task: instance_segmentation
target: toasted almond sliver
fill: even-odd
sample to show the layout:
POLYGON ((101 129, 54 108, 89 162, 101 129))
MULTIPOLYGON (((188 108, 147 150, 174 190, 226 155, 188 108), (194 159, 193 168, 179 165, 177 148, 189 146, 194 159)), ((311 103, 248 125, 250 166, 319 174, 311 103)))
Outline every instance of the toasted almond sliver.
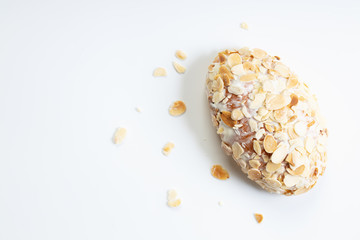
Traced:
POLYGON ((114 136, 114 144, 121 144, 124 139, 126 135, 127 131, 125 128, 118 128, 115 133, 114 136))
POLYGON ((214 165, 211 169, 211 174, 216 178, 220 180, 225 180, 229 178, 229 174, 227 170, 225 169, 220 165, 214 165))
POLYGON ((228 63, 231 69, 234 65, 235 66, 242 63, 242 60, 240 54, 236 53, 233 53, 229 55, 228 59, 228 63))
POLYGON ((232 145, 233 156, 236 160, 240 159, 240 157, 244 152, 244 150, 238 142, 234 142, 232 145))
POLYGON ((261 214, 255 213, 254 216, 257 222, 260 223, 263 221, 263 215, 261 214))
POLYGON ((293 176, 289 174, 285 174, 284 180, 284 184, 288 187, 291 187, 295 185, 300 181, 300 177, 298 176, 293 176))
POLYGON ((264 141, 264 147, 265 151, 269 153, 273 153, 276 149, 277 147, 277 143, 275 139, 272 135, 266 135, 264 141))
POLYGON ((231 72, 236 75, 240 75, 245 74, 245 71, 242 64, 237 64, 239 65, 236 65, 231 68, 231 72))
POLYGON ((166 143, 162 150, 162 153, 166 156, 168 156, 173 148, 174 148, 174 143, 170 142, 166 143))
POLYGON ((282 184, 277 180, 272 178, 266 178, 265 181, 272 187, 277 188, 281 187, 282 184))
POLYGON ((259 141, 255 140, 253 142, 253 148, 255 152, 259 155, 261 155, 261 147, 259 141))
POLYGON ((178 63, 174 61, 173 64, 174 67, 177 72, 181 74, 185 73, 186 69, 185 67, 178 63))
POLYGON ((254 100, 250 103, 249 108, 255 109, 260 107, 262 106, 264 101, 266 97, 266 94, 264 93, 258 93, 260 94, 256 94, 254 100))
POLYGON ((271 156, 271 160, 272 162, 277 164, 282 162, 285 158, 288 153, 288 147, 285 145, 283 144, 279 146, 278 147, 273 153, 271 156))
POLYGON ((220 92, 215 92, 212 97, 212 101, 216 104, 222 101, 225 97, 224 93, 222 91, 220 92))
POLYGON ((244 81, 244 82, 248 81, 252 81, 256 79, 256 74, 251 73, 249 74, 243 75, 240 77, 240 81, 244 81))
POLYGON ((278 62, 275 67, 275 71, 279 73, 281 76, 286 78, 290 76, 290 71, 287 66, 286 66, 283 64, 279 62, 278 62))
POLYGON ((287 88, 289 89, 297 86, 298 84, 298 78, 294 75, 292 75, 292 77, 291 75, 287 81, 287 88))
POLYGON ((153 75, 154 77, 167 76, 167 72, 165 68, 159 67, 155 69, 153 73, 153 75))
POLYGON ((260 59, 264 58, 267 54, 264 50, 256 48, 254 48, 253 51, 252 55, 256 58, 260 59))
POLYGON ((231 118, 234 120, 239 120, 243 118, 244 116, 241 110, 239 109, 234 109, 231 113, 231 118))
POLYGON ((228 126, 232 128, 236 124, 236 120, 235 122, 231 117, 231 113, 227 111, 222 111, 220 114, 220 116, 223 122, 228 126))
POLYGON ((256 132, 258 129, 257 121, 253 119, 249 119, 249 124, 251 132, 256 132))
POLYGON ((289 167, 287 170, 291 175, 296 176, 301 175, 305 170, 305 165, 302 165, 300 166, 294 170, 291 170, 289 167))
POLYGON ((241 28, 245 30, 248 30, 248 24, 246 22, 242 22, 240 25, 241 28))
POLYGON ((273 132, 274 130, 273 126, 269 125, 270 124, 265 124, 265 128, 270 132, 273 132))
POLYGON ((295 165, 292 159, 292 153, 289 153, 286 158, 285 161, 289 163, 290 165, 295 166, 295 165))
POLYGON ((167 203, 169 207, 176 207, 180 206, 181 202, 181 199, 178 199, 174 200, 167 201, 169 202, 167 203))
POLYGON ((184 60, 188 57, 187 56, 183 51, 179 50, 177 50, 175 54, 175 56, 179 59, 184 60))
POLYGON ((262 179, 261 178, 262 174, 261 173, 258 169, 253 168, 249 170, 248 173, 248 178, 255 181, 256 180, 262 179))
POLYGON ((266 171, 270 173, 272 173, 279 169, 281 167, 281 163, 276 164, 270 161, 270 163, 269 161, 266 165, 266 171))
POLYGON ((294 125, 294 130, 296 134, 300 136, 304 136, 306 134, 307 130, 307 124, 303 122, 299 122, 294 125))
POLYGON ((240 87, 232 85, 231 84, 228 88, 228 90, 231 94, 232 93, 236 95, 240 95, 244 93, 244 90, 240 87))
POLYGON ((288 104, 287 100, 285 96, 280 94, 275 94, 277 95, 272 95, 268 97, 267 96, 266 103, 266 108, 269 110, 275 110, 280 109, 284 107, 288 104))
POLYGON ((178 194, 177 194, 176 190, 172 189, 170 189, 169 191, 168 189, 167 199, 168 201, 173 200, 175 200, 176 199, 178 194))
POLYGON ((175 102, 170 106, 169 111, 170 115, 173 116, 179 116, 185 113, 186 109, 186 106, 184 102, 182 101, 177 101, 175 102))
POLYGON ((252 168, 254 168, 258 169, 260 167, 261 163, 257 160, 251 160, 250 159, 249 164, 252 168))

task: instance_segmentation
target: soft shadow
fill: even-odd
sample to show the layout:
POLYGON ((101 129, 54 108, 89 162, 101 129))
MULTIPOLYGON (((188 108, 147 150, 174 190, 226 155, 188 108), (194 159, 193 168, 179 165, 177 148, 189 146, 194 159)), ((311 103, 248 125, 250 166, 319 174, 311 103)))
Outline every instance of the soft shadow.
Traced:
MULTIPOLYGON (((197 146, 204 151, 206 157, 205 161, 208 161, 211 165, 216 164, 220 164, 227 167, 231 175, 231 176, 242 180, 255 187, 260 191, 264 191, 260 186, 247 178, 232 158, 225 155, 221 148, 221 141, 214 128, 211 121, 209 108, 205 90, 205 85, 207 70, 208 67, 216 55, 216 52, 212 52, 207 55, 202 55, 194 60, 190 66, 187 66, 187 71, 182 80, 184 82, 182 90, 183 98, 187 106, 187 111, 184 116, 190 129, 197 141, 197 146)), ((202 161, 205 159, 198 159, 202 161)))

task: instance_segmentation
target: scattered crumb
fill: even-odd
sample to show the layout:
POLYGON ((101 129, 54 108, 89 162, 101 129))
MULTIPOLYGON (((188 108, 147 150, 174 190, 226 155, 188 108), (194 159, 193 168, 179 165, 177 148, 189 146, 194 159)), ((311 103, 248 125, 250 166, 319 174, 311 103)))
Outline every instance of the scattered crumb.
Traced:
POLYGON ((140 113, 142 112, 142 109, 138 107, 136 107, 135 110, 140 113))
POLYGON ((218 204, 219 206, 223 206, 224 205, 223 201, 219 201, 218 204))
POLYGON ((115 133, 114 136, 114 144, 118 144, 122 143, 122 142, 124 139, 126 135, 127 131, 125 128, 118 128, 115 133))
POLYGON ((255 213, 254 215, 257 222, 260 223, 261 223, 263 219, 263 215, 261 214, 255 213))
POLYGON ((183 51, 179 50, 177 50, 175 54, 175 56, 179 59, 184 60, 188 57, 187 56, 183 51))
POLYGON ((248 24, 246 22, 242 22, 240 26, 242 29, 247 30, 248 30, 248 24))
POLYGON ((186 69, 185 67, 174 61, 173 64, 174 67, 177 72, 181 74, 185 73, 186 69))
POLYGON ((211 174, 216 178, 220 180, 225 180, 229 178, 229 174, 227 170, 225 169, 220 165, 214 165, 211 169, 211 174))
POLYGON ((174 143, 169 142, 166 144, 165 145, 162 150, 162 153, 166 156, 168 156, 173 148, 174 148, 174 143))
POLYGON ((175 116, 179 116, 185 113, 186 109, 186 106, 184 102, 182 101, 178 101, 174 102, 170 107, 169 110, 170 115, 175 116))
POLYGON ((153 76, 156 77, 167 76, 167 72, 165 68, 159 67, 155 69, 153 73, 153 76))
POLYGON ((181 199, 177 198, 177 194, 176 190, 172 189, 170 190, 168 190, 167 198, 168 202, 167 200, 167 205, 170 207, 178 207, 181 203, 181 199))

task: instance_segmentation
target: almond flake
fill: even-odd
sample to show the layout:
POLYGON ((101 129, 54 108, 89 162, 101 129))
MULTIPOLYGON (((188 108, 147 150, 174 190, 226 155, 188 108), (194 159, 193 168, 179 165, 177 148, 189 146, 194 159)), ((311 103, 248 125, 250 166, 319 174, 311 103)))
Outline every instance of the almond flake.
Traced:
POLYGON ((228 63, 231 69, 234 65, 235 66, 242 63, 242 60, 240 54, 236 53, 233 53, 229 55, 228 59, 228 63))
POLYGON ((221 144, 221 148, 222 148, 226 155, 230 156, 232 154, 232 150, 231 147, 229 147, 226 143, 222 142, 221 144))
POLYGON ((177 194, 176 190, 172 189, 170 190, 168 190, 167 199, 169 201, 174 200, 176 199, 178 194, 177 194))
POLYGON ((266 99, 266 108, 269 110, 275 110, 280 109, 284 107, 288 104, 287 100, 285 96, 280 94, 275 94, 277 95, 268 95, 268 97, 266 99))
POLYGON ((226 57, 223 53, 219 53, 218 55, 219 59, 221 65, 225 63, 226 61, 226 57))
POLYGON ((269 125, 270 124, 265 124, 265 128, 270 132, 273 132, 274 130, 273 126, 269 125))
POLYGON ((212 97, 212 101, 216 104, 222 101, 225 97, 224 93, 222 92, 215 92, 212 97))
POLYGON ((240 75, 245 74, 245 71, 242 64, 237 64, 239 65, 236 65, 231 68, 231 72, 236 75, 240 75))
POLYGON ((243 65, 244 70, 247 71, 255 71, 255 66, 250 62, 244 62, 243 65))
POLYGON ((311 137, 307 137, 305 140, 305 149, 310 153, 312 152, 315 146, 315 142, 313 138, 311 137))
POLYGON ((272 178, 266 178, 265 180, 267 184, 274 188, 278 188, 281 187, 282 184, 277 180, 272 178))
POLYGON ((115 133, 114 136, 114 144, 121 144, 124 139, 126 135, 127 131, 125 128, 118 128, 115 133))
POLYGON ((257 160, 251 160, 250 159, 249 164, 252 168, 254 168, 258 169, 260 167, 261 163, 257 160))
POLYGON ((231 115, 231 113, 227 111, 222 111, 220 114, 220 116, 223 122, 228 126, 232 128, 236 123, 236 121, 232 120, 231 115))
POLYGON ((239 120, 243 118, 244 116, 241 110, 239 109, 234 109, 231 113, 231 118, 236 121, 237 120, 239 120))
POLYGON ((165 68, 159 67, 155 69, 153 73, 153 75, 154 77, 167 76, 167 72, 165 68))
POLYGON ((216 178, 220 180, 225 180, 229 178, 229 174, 227 170, 225 169, 220 165, 214 165, 211 169, 211 174, 216 178))
POLYGON ((248 111, 246 107, 244 106, 242 109, 242 111, 245 117, 250 118, 251 116, 251 115, 248 111))
POLYGON ((222 134, 224 132, 224 128, 223 127, 219 127, 217 131, 217 134, 222 134))
POLYGON ((298 84, 298 80, 296 76, 292 75, 292 77, 291 75, 287 81, 287 86, 285 86, 289 89, 297 86, 298 84))
POLYGON ((265 129, 261 129, 257 131, 255 135, 255 138, 258 140, 262 139, 261 138, 265 133, 265 129))
POLYGON ((245 81, 243 82, 251 81, 255 80, 257 76, 258 75, 254 74, 250 73, 250 74, 243 75, 240 77, 240 81, 245 81))
POLYGON ((266 171, 270 173, 272 173, 279 169, 281 167, 281 163, 276 164, 272 162, 268 162, 266 166, 266 171))
POLYGON ((291 94, 291 101, 289 105, 289 109, 290 108, 293 106, 297 105, 298 101, 299 101, 297 95, 293 94, 291 94))
POLYGON ((286 66, 279 62, 276 65, 274 70, 279 73, 282 77, 288 78, 290 75, 290 70, 286 66))
POLYGON ((177 50, 175 54, 175 56, 179 59, 184 60, 188 57, 187 56, 183 51, 179 50, 177 50))
POLYGON ((244 150, 238 142, 235 142, 232 144, 233 158, 237 160, 240 159, 241 156, 244 152, 244 150))
POLYGON ((162 153, 166 156, 168 156, 173 148, 174 148, 174 143, 169 142, 166 144, 165 145, 162 150, 162 153))
POLYGON ((276 150, 275 150, 271 156, 271 160, 272 162, 278 164, 276 163, 281 163, 285 158, 288 153, 288 147, 286 145, 282 144, 280 144, 276 150))
POLYGON ((253 148, 255 152, 259 155, 261 155, 261 147, 259 141, 255 140, 253 142, 253 148))
POLYGON ((218 77, 213 80, 215 81, 212 81, 212 83, 211 88, 213 92, 222 91, 224 88, 224 83, 220 77, 218 77))
POLYGON ((180 206, 181 202, 181 200, 179 199, 175 199, 177 200, 172 200, 167 202, 168 206, 171 207, 176 207, 180 206))
POLYGON ((228 87, 228 91, 231 93, 236 95, 240 95, 244 93, 244 90, 241 88, 237 86, 231 85, 228 87))
POLYGON ((292 153, 289 153, 286 158, 285 161, 289 163, 291 166, 295 166, 295 165, 292 159, 292 153))
POLYGON ((296 185, 298 182, 299 184, 300 178, 299 176, 293 176, 289 174, 285 174, 284 180, 283 180, 285 185, 288 187, 292 187, 296 185))
POLYGON ((269 153, 273 153, 276 149, 277 147, 277 143, 273 136, 271 135, 266 135, 266 137, 264 139, 264 143, 263 143, 265 151, 269 153))
POLYGON ((306 134, 307 130, 307 124, 303 122, 299 122, 294 125, 294 130, 296 134, 300 136, 304 136, 306 134))
POLYGON ((251 131, 252 132, 253 132, 257 131, 258 127, 257 125, 257 121, 253 120, 255 119, 251 119, 249 120, 249 124, 251 131))
POLYGON ((256 180, 262 179, 261 178, 262 174, 261 173, 258 169, 253 168, 249 170, 248 173, 248 178, 255 181, 256 180))
POLYGON ((305 165, 302 165, 300 166, 294 170, 294 171, 289 168, 287 170, 291 175, 296 176, 300 175, 304 172, 305 168, 305 165))
POLYGON ((185 67, 174 61, 173 64, 174 67, 177 72, 181 74, 185 73, 186 69, 185 67))
POLYGON ((186 109, 186 106, 184 102, 182 101, 177 101, 175 102, 170 106, 169 111, 170 115, 173 116, 179 116, 185 113, 186 109))
POLYGON ((246 22, 242 22, 240 25, 241 28, 245 30, 248 30, 248 24, 246 22))
POLYGON ((254 48, 253 51, 252 55, 256 58, 260 59, 264 58, 267 54, 264 50, 256 48, 254 48))
POLYGON ((287 121, 287 109, 285 108, 280 108, 282 109, 275 110, 273 114, 274 117, 276 121, 278 121, 280 123, 286 123, 287 121))
POLYGON ((262 106, 264 101, 265 101, 266 95, 265 93, 260 93, 255 95, 255 99, 250 103, 249 108, 254 109, 258 108, 262 106))

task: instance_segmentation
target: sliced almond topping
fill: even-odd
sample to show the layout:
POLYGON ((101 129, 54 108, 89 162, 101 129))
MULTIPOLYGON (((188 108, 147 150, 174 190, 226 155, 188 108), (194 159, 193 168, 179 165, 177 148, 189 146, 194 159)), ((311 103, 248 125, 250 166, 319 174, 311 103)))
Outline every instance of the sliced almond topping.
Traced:
POLYGON ((224 83, 225 86, 229 86, 231 82, 230 79, 229 75, 225 74, 222 76, 222 79, 224 83))
POLYGON ((236 121, 234 120, 232 120, 231 115, 231 113, 227 111, 222 111, 220 116, 221 116, 222 121, 228 126, 232 128, 236 123, 236 121))
POLYGON ((242 60, 240 54, 236 53, 233 53, 229 55, 228 59, 228 63, 231 69, 234 65, 235 66, 242 63, 242 60))
POLYGON ((173 64, 174 67, 177 72, 181 74, 185 73, 186 69, 185 67, 178 63, 174 61, 173 64))
POLYGON ((219 127, 217 131, 217 134, 222 134, 224 132, 224 128, 223 127, 219 127))
POLYGON ((272 162, 268 162, 266 166, 266 171, 270 173, 272 173, 279 169, 281 167, 281 163, 276 164, 272 162))
POLYGON ((263 129, 258 130, 255 135, 255 138, 258 140, 262 139, 261 138, 265 133, 265 129, 261 128, 263 129))
POLYGON ((261 147, 259 141, 255 140, 253 142, 253 148, 255 152, 259 155, 261 155, 261 147))
POLYGON ((279 73, 282 77, 288 78, 290 75, 290 71, 288 67, 279 62, 276 65, 274 70, 279 73))
POLYGON ((248 24, 246 22, 242 22, 240 25, 241 28, 245 30, 248 30, 248 24))
POLYGON ((299 122, 294 125, 294 130, 296 134, 300 136, 304 136, 306 134, 307 130, 307 124, 303 122, 299 122))
POLYGON ((266 95, 265 93, 258 93, 260 94, 256 94, 254 100, 250 103, 249 108, 255 109, 260 107, 262 106, 264 101, 265 101, 266 95))
POLYGON ((165 145, 162 150, 162 153, 166 156, 168 156, 173 148, 174 148, 174 143, 170 142, 169 142, 166 144, 165 145))
POLYGON ((265 124, 265 128, 270 132, 273 132, 274 130, 273 126, 269 125, 270 124, 265 124))
POLYGON ((297 86, 298 84, 298 78, 294 75, 292 75, 292 77, 291 75, 287 81, 287 88, 289 89, 297 86))
POLYGON ((244 70, 247 71, 255 71, 255 66, 250 62, 244 62, 243 65, 244 70))
POLYGON ((244 82, 248 81, 252 81, 256 79, 256 74, 254 74, 250 73, 250 74, 243 75, 240 77, 240 81, 246 81, 244 82))
POLYGON ((253 51, 252 55, 256 58, 260 59, 264 58, 267 54, 264 50, 256 48, 254 48, 253 51))
POLYGON ((241 110, 239 109, 234 109, 231 113, 231 118, 236 121, 237 120, 239 120, 243 118, 244 116, 241 110))
POLYGON ((255 181, 256 180, 262 179, 261 178, 262 174, 261 173, 258 169, 253 168, 249 170, 248 173, 248 178, 255 181))
POLYGON ((175 54, 176 57, 182 60, 184 60, 188 57, 187 56, 183 51, 179 50, 177 50, 175 54))
POLYGON ((315 142, 313 138, 311 137, 307 137, 305 141, 305 149, 310 153, 312 152, 315 146, 315 142))
POLYGON ((312 120, 311 122, 307 124, 308 129, 309 128, 315 124, 315 120, 312 120))
POLYGON ((291 175, 296 176, 300 175, 304 172, 305 168, 305 165, 302 165, 300 166, 294 170, 294 171, 289 168, 287 170, 291 175))
POLYGON ((277 180, 272 178, 266 178, 265 180, 267 184, 274 188, 278 188, 281 187, 282 184, 277 180))
POLYGON ((244 152, 244 150, 238 142, 235 142, 232 144, 233 158, 237 160, 240 159, 241 156, 244 152))
POLYGON ((176 207, 180 206, 181 202, 181 200, 179 199, 175 199, 177 200, 171 200, 167 202, 169 203, 167 203, 169 207, 176 207))
POLYGON ((216 77, 218 78, 215 78, 214 82, 213 80, 212 83, 211 88, 213 92, 222 91, 224 87, 224 83, 220 77, 216 77))
POLYGON ((250 119, 249 122, 249 127, 250 125, 251 132, 256 132, 258 128, 257 121, 253 119, 250 119))
POLYGON ((170 106, 169 111, 170 115, 173 116, 179 116, 185 113, 186 109, 186 106, 184 102, 182 101, 177 101, 175 102, 170 106))
POLYGON ((176 199, 178 194, 177 194, 176 190, 172 189, 170 190, 168 190, 167 199, 168 201, 173 200, 175 200, 176 199))
POLYGON ((288 147, 286 145, 282 144, 281 143, 278 147, 273 153, 271 157, 271 160, 272 162, 278 164, 276 163, 281 163, 285 158, 288 153, 288 147))
POLYGON ((286 158, 285 161, 289 163, 290 165, 295 166, 295 165, 292 159, 292 153, 289 153, 286 158))
POLYGON ((230 156, 232 153, 232 148, 229 146, 224 142, 221 143, 221 148, 222 148, 226 155, 230 156))
POLYGON ((114 140, 113 138, 114 144, 121 144, 124 139, 126 135, 127 131, 125 128, 118 128, 115 133, 114 136, 114 140))
POLYGON ((287 109, 285 108, 280 108, 282 109, 275 110, 273 114, 274 117, 276 121, 278 121, 280 123, 286 123, 287 119, 287 109))
POLYGON ((246 107, 244 106, 242 109, 242 111, 245 117, 250 118, 251 116, 251 115, 248 111, 246 107))
POLYGON ((167 76, 167 72, 165 68, 159 67, 155 69, 153 73, 153 75, 154 77, 167 76))
POLYGON ((274 95, 268 95, 268 97, 266 99, 266 108, 269 110, 275 110, 280 109, 284 107, 288 104, 287 100, 285 96, 280 94, 276 94, 274 95))
POLYGON ((296 185, 300 180, 300 177, 296 176, 293 176, 289 174, 285 174, 284 180, 284 184, 288 187, 292 187, 296 185))
POLYGON ((211 64, 208 68, 209 73, 210 72, 213 72, 214 70, 215 64, 211 64))
POLYGON ((212 101, 216 104, 223 100, 225 97, 224 93, 222 92, 215 92, 212 97, 212 101))
POLYGON ((297 105, 298 101, 299 101, 297 95, 293 94, 291 94, 291 101, 289 105, 289 109, 290 108, 293 106, 297 105))
POLYGON ((267 111, 265 107, 260 107, 258 110, 258 115, 260 116, 264 116, 268 113, 268 109, 267 111))
POLYGON ((258 169, 260 167, 261 163, 257 160, 251 160, 250 159, 249 164, 252 168, 254 168, 258 169))
POLYGON ((295 191, 294 194, 297 195, 304 193, 310 190, 310 188, 307 188, 303 187, 305 188, 300 188, 295 191))
POLYGON ((231 72, 236 75, 240 75, 245 74, 245 71, 242 64, 237 64, 239 65, 236 65, 231 68, 231 72))
POLYGON ((265 151, 269 153, 273 153, 276 149, 277 147, 277 143, 275 139, 272 135, 266 135, 264 139, 264 147, 265 151))
POLYGON ((226 56, 222 53, 219 53, 218 55, 221 66, 223 64, 225 64, 226 60, 226 56))
MULTIPOLYGON (((219 73, 223 79, 224 81, 224 77, 225 79, 226 77, 229 81, 230 84, 230 82, 230 79, 234 79, 234 77, 231 72, 228 68, 229 67, 227 67, 223 65, 223 67, 222 65, 219 69, 219 73)), ((230 85, 228 84, 226 84, 225 81, 224 82, 226 87, 227 86, 230 85)))
POLYGON ((231 84, 228 88, 228 91, 233 94, 238 95, 240 95, 244 93, 244 90, 240 87, 232 85, 231 84))
POLYGON ((229 178, 229 174, 227 170, 225 169, 220 165, 214 165, 211 169, 211 174, 216 178, 220 180, 225 180, 229 178))

